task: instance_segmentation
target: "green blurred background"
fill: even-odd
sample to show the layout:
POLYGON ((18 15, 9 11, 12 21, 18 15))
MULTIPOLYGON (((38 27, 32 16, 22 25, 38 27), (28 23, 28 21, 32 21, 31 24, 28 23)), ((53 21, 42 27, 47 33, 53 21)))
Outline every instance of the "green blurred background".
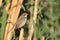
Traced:
MULTIPOLYGON (((60 40, 60 0, 45 0, 45 1, 44 0, 39 0, 38 7, 37 9, 38 9, 38 13, 37 14, 39 15, 37 16, 38 19, 37 19, 37 24, 35 25, 35 23, 33 22, 34 25, 34 36, 36 36, 37 40, 42 40, 42 36, 45 36, 45 40, 60 40), (46 4, 49 4, 46 6, 46 4), (45 2, 43 3, 43 1, 45 2), (46 4, 45 4, 46 1, 46 4), (42 8, 43 7, 43 8, 42 8), (42 8, 42 9, 41 8, 42 8), (40 9, 41 9, 41 10, 40 9)), ((3 40, 4 30, 5 30, 6 19, 7 20, 7 14, 6 11, 4 10, 4 7, 6 5, 6 1, 3 2, 3 6, 0 7, 0 40, 3 40)), ((33 13, 33 11, 30 12, 30 9, 29 10, 30 6, 34 6, 34 2, 32 3, 29 0, 25 0, 21 10, 22 9, 23 11, 22 12, 30 12, 30 13, 32 12, 33 13), (26 3, 25 1, 27 1, 26 3)), ((28 28, 24 27, 24 30, 25 30, 25 34, 24 34, 25 40, 26 40, 28 31, 27 32, 28 28)), ((16 37, 14 35, 13 40, 17 40, 18 39, 18 37, 16 37), (15 38, 15 39, 14 39, 15 38)), ((25 26, 27 26, 27 24, 25 26)), ((32 14, 33 15, 33 14, 32 14)), ((30 15, 29 15, 30 16, 30 15)), ((28 20, 29 21, 29 20, 28 20)), ((17 33, 16 33, 17 34, 17 33)))

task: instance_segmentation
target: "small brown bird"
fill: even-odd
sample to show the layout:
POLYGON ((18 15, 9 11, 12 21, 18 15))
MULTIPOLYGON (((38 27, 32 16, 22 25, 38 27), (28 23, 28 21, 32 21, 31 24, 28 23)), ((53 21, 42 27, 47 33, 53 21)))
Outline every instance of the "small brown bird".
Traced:
MULTIPOLYGON (((17 20, 13 27, 8 33, 13 29, 17 29, 23 27, 25 24, 26 23, 28 14, 27 13, 23 13, 17 20)), ((11 23, 11 22, 10 21, 10 23, 11 23)))
POLYGON ((28 14, 27 13, 23 13, 16 22, 16 28, 20 28, 24 26, 27 20, 27 16, 28 14))

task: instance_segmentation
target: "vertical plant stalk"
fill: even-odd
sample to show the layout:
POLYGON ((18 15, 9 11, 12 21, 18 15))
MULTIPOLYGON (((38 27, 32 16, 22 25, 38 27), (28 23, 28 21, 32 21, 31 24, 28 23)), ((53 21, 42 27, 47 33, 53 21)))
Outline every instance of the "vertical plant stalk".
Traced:
POLYGON ((43 35, 41 40, 45 40, 45 35, 44 37, 43 35))
POLYGON ((52 25, 51 24, 50 32, 53 33, 54 31, 54 29, 52 25))
POLYGON ((9 0, 6 0, 7 4, 5 7, 5 9, 7 13, 8 14, 9 14, 9 10, 10 2, 9 0))
POLYGON ((21 29, 19 37, 19 40, 24 40, 23 33, 24 35, 24 29, 22 27, 21 29))
POLYGON ((33 29, 33 24, 32 15, 29 16, 31 16, 29 22, 28 26, 29 30, 29 31, 28 34, 29 32, 28 40, 31 40, 33 35, 34 27, 33 29))
MULTIPOLYGON (((2 33, 3 31, 1 33, 1 29, 2 31, 3 29, 3 25, 0 30, 0 36, 1 35, 0 37, 1 40, 2 40, 3 36, 4 35, 2 33)), ((0 0, 0 8, 2 5, 2 0, 0 0)), ((1 19, 0 18, 0 22, 1 24, 1 19)), ((5 20, 2 21, 3 22, 5 20)), ((4 16, 5 16, 5 15, 4 14, 4 16)), ((2 23, 2 24, 3 24, 4 23, 2 23)))
MULTIPOLYGON (((12 35, 10 34, 12 34, 10 30, 10 33, 7 32, 12 28, 8 28, 14 26, 9 23, 7 23, 6 26, 4 37, 4 40, 11 40, 12 35), (7 36, 7 34, 8 34, 8 35, 7 36), (8 37, 9 37, 9 38, 8 39, 8 37)), ((12 9, 12 11, 11 9, 9 15, 8 20, 12 21, 13 20, 12 17, 14 16, 13 13, 14 15, 14 10, 16 9, 12 9), (13 16, 12 16, 12 15, 13 15, 13 16)), ((11 7, 13 5, 14 7, 14 3, 17 4, 17 0, 16 1, 16 2, 13 0, 12 0, 12 4, 11 7)), ((13 22, 14 24, 14 21, 13 22)))
MULTIPOLYGON (((51 35, 54 33, 54 28, 52 20, 51 22, 50 31, 51 35)), ((55 38, 51 37, 51 40, 55 40, 53 39, 55 38)))
MULTIPOLYGON (((50 26, 51 24, 50 29, 50 31, 51 35, 55 32, 54 31, 53 21, 51 17, 50 22, 51 20, 50 26)), ((52 18, 53 12, 53 6, 50 7, 50 13, 52 18)), ((55 38, 51 37, 51 40, 55 40, 53 39, 55 38)))
MULTIPOLYGON (((30 9, 30 19, 28 23, 28 27, 29 31, 28 30, 29 35, 28 36, 28 40, 31 40, 33 35, 34 28, 33 27, 33 15, 32 17, 33 11, 33 6, 31 6, 30 9)), ((33 0, 29 0, 29 2, 33 3, 33 0)))
POLYGON ((0 8, 2 5, 2 0, 0 0, 0 8))
POLYGON ((29 25, 30 23, 29 27, 29 31, 28 34, 29 32, 28 40, 31 40, 33 35, 33 31, 34 31, 32 20, 28 21, 30 22, 29 25))
MULTIPOLYGON (((0 39, 1 40, 3 40, 4 32, 6 21, 6 11, 4 9, 2 17, 1 24, 0 36, 1 36, 0 39)), ((2 13, 1 12, 1 14, 2 14, 2 13)))
POLYGON ((37 10, 38 0, 35 0, 34 12, 34 16, 33 19, 36 24, 37 14, 37 10))
MULTIPOLYGON (((35 0, 34 12, 34 13, 33 19, 35 23, 36 25, 37 15, 37 8, 39 0, 35 0)), ((36 37, 36 27, 34 27, 35 29, 34 28, 35 33, 33 34, 35 34, 33 40, 37 40, 36 37)))
POLYGON ((45 40, 45 35, 44 37, 43 35, 41 40, 45 40))
MULTIPOLYGON (((50 22, 51 26, 50 31, 52 34, 54 32, 53 23, 52 18, 50 19, 51 23, 50 22)), ((53 6, 52 8, 51 6, 50 11, 51 16, 52 16, 53 10, 53 6)))
MULTIPOLYGON (((19 12, 21 9, 21 5, 19 5, 10 10, 8 20, 9 20, 13 23, 15 24, 16 21, 18 17, 19 13, 19 12), (17 8, 18 8, 18 9, 17 10, 17 8)), ((6 27, 4 36, 4 40, 11 40, 12 38, 12 34, 14 30, 15 29, 11 30, 8 34, 8 31, 14 26, 12 24, 8 23, 7 22, 6 27)), ((22 4, 23 2, 23 0, 18 1, 20 0, 12 0, 12 3, 11 8, 16 5, 17 5, 17 2, 22 4)))

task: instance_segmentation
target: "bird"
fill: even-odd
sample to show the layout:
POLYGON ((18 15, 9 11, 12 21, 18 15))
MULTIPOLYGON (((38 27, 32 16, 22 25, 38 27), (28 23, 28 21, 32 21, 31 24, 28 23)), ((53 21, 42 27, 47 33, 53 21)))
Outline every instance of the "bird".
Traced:
POLYGON ((23 13, 16 22, 16 28, 20 28, 24 26, 27 20, 28 13, 27 15, 27 13, 23 13))
MULTIPOLYGON (((25 24, 26 23, 28 14, 26 13, 25 13, 21 14, 21 15, 17 20, 13 27, 12 27, 10 31, 8 31, 8 33, 12 30, 14 29, 23 28, 23 27, 25 24)), ((10 23, 11 23, 11 22, 10 21, 10 23)))

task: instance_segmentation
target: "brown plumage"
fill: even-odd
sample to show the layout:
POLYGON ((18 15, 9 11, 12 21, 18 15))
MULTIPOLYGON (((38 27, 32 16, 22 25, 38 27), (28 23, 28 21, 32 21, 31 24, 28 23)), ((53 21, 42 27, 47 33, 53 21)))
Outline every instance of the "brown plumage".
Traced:
MULTIPOLYGON (((23 27, 25 24, 27 20, 27 16, 28 14, 27 13, 23 13, 17 20, 13 27, 8 33, 13 29, 17 29, 23 27)), ((10 21, 10 23, 11 23, 11 22, 10 21)))
POLYGON ((16 22, 16 28, 20 28, 23 27, 27 20, 27 16, 28 14, 27 13, 23 13, 16 22))

